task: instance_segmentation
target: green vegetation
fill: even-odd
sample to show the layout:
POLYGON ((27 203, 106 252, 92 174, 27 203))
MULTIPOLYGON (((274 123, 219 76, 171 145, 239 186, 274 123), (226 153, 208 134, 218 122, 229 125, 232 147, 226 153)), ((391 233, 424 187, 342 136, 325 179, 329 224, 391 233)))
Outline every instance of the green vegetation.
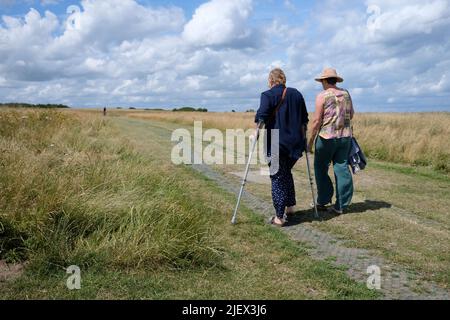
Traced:
POLYGON ((68 106, 60 104, 36 104, 18 103, 0 103, 0 107, 11 108, 33 108, 52 109, 60 109, 69 108, 68 106))
POLYGON ((197 108, 197 109, 190 107, 184 107, 177 109, 173 109, 173 112, 208 112, 208 110, 204 108, 197 108))
POLYGON ((166 265, 176 266, 202 264, 214 264, 218 254, 212 236, 205 227, 205 218, 200 205, 187 206, 182 192, 184 188, 169 171, 162 175, 139 165, 144 161, 127 140, 113 138, 115 134, 105 121, 99 120, 79 119, 59 113, 49 112, 29 112, 25 119, 17 112, 1 113, 0 132, 2 140, 2 167, 7 168, 0 173, 1 202, 0 213, 1 236, 0 241, 0 257, 10 261, 26 259, 32 266, 46 271, 72 263, 82 266, 100 265, 135 266, 144 265, 150 268, 166 265))

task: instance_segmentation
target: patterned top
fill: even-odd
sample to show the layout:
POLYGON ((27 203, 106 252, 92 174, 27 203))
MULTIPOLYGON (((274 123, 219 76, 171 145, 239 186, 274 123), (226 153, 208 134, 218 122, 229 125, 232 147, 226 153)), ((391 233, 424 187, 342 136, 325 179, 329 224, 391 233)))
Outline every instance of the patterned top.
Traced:
POLYGON ((350 94, 345 89, 336 94, 333 90, 328 90, 323 93, 324 97, 324 106, 323 123, 319 133, 319 136, 325 139, 343 138, 352 136, 351 119, 351 115, 353 108, 350 94))

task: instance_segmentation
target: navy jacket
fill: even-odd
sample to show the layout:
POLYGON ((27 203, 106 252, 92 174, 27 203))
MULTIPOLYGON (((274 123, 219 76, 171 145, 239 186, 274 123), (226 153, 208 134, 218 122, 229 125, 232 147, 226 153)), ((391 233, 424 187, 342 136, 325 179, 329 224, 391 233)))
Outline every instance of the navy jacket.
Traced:
POLYGON ((297 89, 291 88, 287 89, 285 100, 281 106, 278 112, 274 115, 275 110, 282 98, 283 91, 285 87, 284 85, 278 85, 267 91, 262 93, 261 98, 261 103, 255 118, 256 124, 261 120, 265 122, 267 131, 267 156, 270 157, 271 153, 270 147, 271 143, 270 134, 272 129, 279 129, 280 149, 280 153, 287 155, 293 159, 297 160, 302 157, 302 154, 305 149, 305 138, 302 133, 302 126, 307 126, 309 120, 305 102, 303 96, 297 89))
POLYGON ((365 156, 359 145, 354 137, 353 137, 350 151, 348 161, 350 166, 351 166, 353 174, 356 174, 359 170, 364 170, 367 165, 367 161, 365 156))

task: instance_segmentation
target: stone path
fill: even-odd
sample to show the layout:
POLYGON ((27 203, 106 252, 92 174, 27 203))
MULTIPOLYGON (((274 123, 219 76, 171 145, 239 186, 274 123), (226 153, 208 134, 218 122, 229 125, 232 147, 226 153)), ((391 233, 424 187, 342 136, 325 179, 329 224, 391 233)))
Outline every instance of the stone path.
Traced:
MULTIPOLYGON (((282 230, 295 240, 306 244, 311 255, 317 259, 330 261, 337 266, 346 268, 348 276, 356 281, 366 283, 369 277, 368 268, 372 266, 380 267, 381 274, 381 291, 386 299, 435 299, 450 300, 450 293, 432 283, 420 280, 412 273, 399 266, 395 266, 389 263, 384 259, 375 255, 368 250, 346 247, 342 240, 337 239, 330 235, 314 228, 303 222, 314 221, 312 209, 309 213, 305 213, 302 217, 291 219, 290 223, 282 230)), ((194 169, 214 181, 224 190, 231 193, 238 194, 240 186, 230 180, 222 174, 215 171, 207 165, 192 165, 194 169)), ((273 214, 273 205, 247 192, 244 192, 242 204, 269 219, 273 214)))
MULTIPOLYGON (((267 185, 271 183, 270 181, 270 177, 269 176, 261 175, 262 174, 258 171, 249 171, 248 178, 247 176, 247 181, 250 183, 265 184, 267 185)), ((246 172, 231 172, 229 173, 240 178, 242 180, 245 173, 246 172)))

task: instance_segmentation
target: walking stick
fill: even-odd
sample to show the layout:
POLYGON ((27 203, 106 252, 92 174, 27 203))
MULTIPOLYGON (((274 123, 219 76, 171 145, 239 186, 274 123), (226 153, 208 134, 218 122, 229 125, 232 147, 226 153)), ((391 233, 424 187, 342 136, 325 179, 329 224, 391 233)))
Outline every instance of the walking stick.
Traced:
POLYGON ((243 193, 247 180, 247 178, 249 171, 251 161, 258 139, 259 139, 260 131, 264 126, 265 125, 263 121, 260 121, 256 130, 256 134, 249 154, 249 158, 247 163, 245 172, 238 198, 237 202, 231 222, 232 224, 236 224, 237 222, 237 216, 238 210, 243 193))
POLYGON ((311 190, 313 200, 314 208, 314 215, 316 219, 320 219, 320 217, 318 213, 317 206, 316 198, 313 185, 313 181, 311 173, 310 164, 308 153, 308 145, 307 140, 306 129, 304 130, 305 134, 304 136, 305 138, 305 150, 306 156, 307 168, 311 190))

